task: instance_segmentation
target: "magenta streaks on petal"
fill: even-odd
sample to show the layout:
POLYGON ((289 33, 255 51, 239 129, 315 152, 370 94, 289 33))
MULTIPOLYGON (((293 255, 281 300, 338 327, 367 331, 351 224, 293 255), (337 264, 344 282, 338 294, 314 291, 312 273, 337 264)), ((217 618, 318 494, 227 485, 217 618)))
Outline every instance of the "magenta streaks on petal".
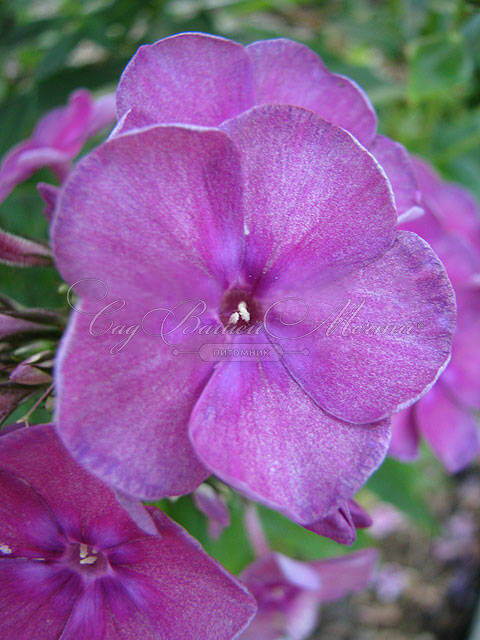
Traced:
MULTIPOLYGON (((8 640, 58 640, 88 640, 95 637, 104 640, 136 640, 140 637, 155 640, 174 638, 181 640, 232 640, 246 627, 256 610, 255 603, 244 587, 204 553, 200 545, 156 508, 149 508, 153 535, 138 527, 115 499, 113 492, 74 463, 61 444, 52 425, 38 425, 33 427, 14 430, 0 437, 0 611, 2 618, 2 636, 8 640)), ((130 500, 129 512, 139 513, 130 500)))

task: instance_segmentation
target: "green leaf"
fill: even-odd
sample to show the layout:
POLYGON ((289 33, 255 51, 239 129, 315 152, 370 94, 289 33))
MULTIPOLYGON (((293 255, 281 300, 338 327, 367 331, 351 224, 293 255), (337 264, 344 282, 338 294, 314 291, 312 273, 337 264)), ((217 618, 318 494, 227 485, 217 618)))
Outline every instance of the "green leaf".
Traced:
POLYGON ((201 543, 206 552, 220 562, 226 569, 235 574, 239 573, 255 558, 243 524, 243 515, 244 509, 242 500, 238 495, 232 493, 228 500, 231 522, 230 526, 225 529, 219 539, 214 540, 209 537, 207 529, 207 519, 195 506, 191 496, 182 497, 174 502, 166 500, 156 503, 163 511, 182 526, 201 543))
POLYGON ((416 464, 405 464, 391 458, 387 458, 380 468, 369 480, 366 487, 382 500, 391 504, 409 516, 416 522, 432 532, 437 530, 438 524, 423 498, 424 478, 416 464))
POLYGON ((452 33, 448 34, 436 34, 430 37, 421 39, 410 46, 409 51, 410 66, 408 80, 408 96, 414 102, 435 99, 445 104, 456 100, 460 94, 466 93, 467 87, 472 77, 473 64, 468 52, 463 36, 459 33, 452 33))

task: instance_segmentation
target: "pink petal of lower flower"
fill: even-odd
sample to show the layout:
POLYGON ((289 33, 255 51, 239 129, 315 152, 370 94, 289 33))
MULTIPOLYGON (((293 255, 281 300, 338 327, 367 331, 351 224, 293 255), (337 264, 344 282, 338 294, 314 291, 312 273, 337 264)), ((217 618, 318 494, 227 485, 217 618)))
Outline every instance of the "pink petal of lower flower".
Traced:
MULTIPOLYGON (((256 610, 254 600, 242 585, 225 571, 218 563, 203 552, 198 542, 189 536, 186 532, 157 509, 152 509, 151 513, 157 524, 160 536, 140 539, 115 548, 109 555, 109 561, 125 590, 125 597, 140 611, 145 611, 144 617, 149 614, 149 622, 153 630, 161 630, 162 634, 147 636, 160 639, 167 638, 182 640, 229 640, 237 636, 248 624, 256 610)), ((140 636, 133 626, 122 638, 134 640, 140 636)), ((117 603, 114 613, 118 616, 122 603, 117 603)), ((146 622, 139 628, 148 628, 146 622)), ((114 640, 117 636, 106 636, 114 640)))
POLYGON ((57 436, 53 425, 38 425, 18 429, 0 437, 0 467, 15 474, 42 496, 48 496, 48 506, 65 532, 74 539, 88 538, 88 542, 101 546, 110 546, 138 534, 138 529, 121 507, 117 504, 111 491, 79 466, 68 454, 57 436))
POLYGON ((34 638, 49 640, 62 637, 62 633, 76 599, 82 592, 82 582, 79 576, 62 566, 48 563, 28 560, 0 558, 0 610, 2 614, 1 632, 3 640, 30 640, 34 638))
POLYGON ((58 522, 48 505, 37 491, 20 477, 0 467, 0 487, 1 491, 0 510, 0 565, 3 558, 40 558, 44 560, 50 560, 63 551, 64 546, 63 541, 64 535, 58 522))

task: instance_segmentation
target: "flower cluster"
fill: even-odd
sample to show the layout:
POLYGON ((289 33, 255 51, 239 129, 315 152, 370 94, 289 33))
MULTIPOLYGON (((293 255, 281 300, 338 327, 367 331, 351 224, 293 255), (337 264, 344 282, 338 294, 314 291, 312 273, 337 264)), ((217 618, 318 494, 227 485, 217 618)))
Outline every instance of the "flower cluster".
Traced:
POLYGON ((273 551, 259 533, 253 544, 259 557, 236 579, 205 554, 201 547, 156 507, 141 503, 193 493, 194 504, 208 519, 212 539, 230 525, 227 495, 232 491, 275 510, 313 532, 349 545, 372 520, 353 497, 388 453, 411 458, 421 431, 452 471, 467 463, 478 449, 472 408, 479 407, 478 362, 467 353, 477 332, 480 236, 477 211, 466 193, 443 183, 399 144, 378 134, 376 114, 368 98, 352 80, 331 72, 309 48, 285 39, 257 42, 246 47, 219 37, 187 32, 140 48, 123 72, 115 97, 117 123, 106 141, 71 166, 86 140, 114 120, 111 95, 94 101, 85 90, 74 92, 67 106, 44 117, 30 139, 13 148, 0 167, 0 200, 41 166, 51 167, 61 185, 39 184, 51 225, 51 248, 0 231, 0 260, 26 266, 54 262, 69 288, 68 298, 73 310, 57 350, 65 319, 60 314, 25 309, 5 299, 0 309, 0 336, 6 342, 4 376, 0 389, 2 418, 29 395, 55 393, 55 424, 6 430, 0 439, 0 612, 15 608, 17 618, 7 617, 4 638, 125 638, 302 640, 314 629, 319 604, 368 584, 376 556, 371 550, 306 564, 273 551), (455 335, 456 305, 454 286, 459 310, 459 330, 455 335))

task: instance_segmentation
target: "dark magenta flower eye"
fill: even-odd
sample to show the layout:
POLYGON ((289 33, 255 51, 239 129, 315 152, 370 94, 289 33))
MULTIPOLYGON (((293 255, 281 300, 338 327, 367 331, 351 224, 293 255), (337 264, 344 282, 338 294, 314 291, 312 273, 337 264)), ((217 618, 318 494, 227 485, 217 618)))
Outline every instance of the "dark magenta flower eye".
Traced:
POLYGON ((0 518, 0 575, 2 594, 15 609, 15 615, 7 616, 2 624, 3 637, 13 638, 20 627, 26 632, 25 638, 86 638, 91 631, 94 638, 113 638, 105 629, 128 625, 138 629, 150 628, 152 640, 164 638, 173 629, 176 638, 191 638, 190 629, 195 628, 195 638, 230 640, 246 626, 255 612, 254 600, 238 582, 212 561, 182 529, 155 507, 145 508, 138 501, 129 501, 129 508, 135 519, 118 503, 112 490, 77 465, 63 447, 52 425, 38 425, 19 429, 0 437, 0 513, 11 515, 0 518))

